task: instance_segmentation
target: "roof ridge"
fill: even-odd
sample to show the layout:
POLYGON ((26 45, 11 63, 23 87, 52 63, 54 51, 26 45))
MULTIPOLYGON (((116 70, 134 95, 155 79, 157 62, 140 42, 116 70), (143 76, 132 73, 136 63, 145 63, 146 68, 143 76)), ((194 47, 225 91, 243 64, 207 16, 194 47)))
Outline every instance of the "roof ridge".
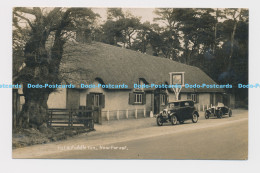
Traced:
MULTIPOLYGON (((87 44, 92 44, 92 45, 96 44, 100 44, 108 47, 114 48, 120 50, 118 49, 130 52, 134 52, 143 56, 147 56, 151 58, 157 59, 159 58, 163 60, 164 61, 168 61, 172 63, 179 64, 185 66, 193 67, 198 68, 198 67, 191 65, 190 65, 176 61, 175 61, 171 59, 162 57, 156 56, 151 55, 142 53, 141 52, 129 49, 117 46, 108 44, 106 43, 95 41, 93 41, 87 44)), ((86 43, 80 43, 78 44, 86 45, 86 43)), ((200 67, 199 69, 201 70, 200 67)))

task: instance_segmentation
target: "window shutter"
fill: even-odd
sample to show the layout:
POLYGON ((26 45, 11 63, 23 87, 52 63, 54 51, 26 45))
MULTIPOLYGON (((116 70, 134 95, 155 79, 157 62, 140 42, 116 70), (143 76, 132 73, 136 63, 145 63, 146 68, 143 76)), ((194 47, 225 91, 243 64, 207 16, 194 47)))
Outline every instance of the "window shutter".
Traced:
POLYGON ((135 98, 135 93, 129 93, 129 104, 132 104, 130 105, 134 104, 135 98))
POLYGON ((166 93, 165 98, 165 104, 167 105, 169 101, 169 97, 166 93))
POLYGON ((94 105, 93 100, 94 102, 93 96, 95 95, 91 94, 88 94, 87 97, 87 102, 86 100, 87 106, 91 106, 94 105))
POLYGON ((210 93, 210 104, 214 105, 213 104, 213 93, 210 93))
POLYGON ((191 99, 191 94, 189 92, 187 95, 187 99, 191 99))
POLYGON ((105 106, 105 95, 103 94, 100 95, 100 101, 99 99, 100 103, 100 105, 103 109, 105 106))
POLYGON ((196 94, 196 103, 199 103, 199 94, 196 94))
POLYGON ((142 104, 146 104, 146 94, 144 92, 142 95, 142 104))

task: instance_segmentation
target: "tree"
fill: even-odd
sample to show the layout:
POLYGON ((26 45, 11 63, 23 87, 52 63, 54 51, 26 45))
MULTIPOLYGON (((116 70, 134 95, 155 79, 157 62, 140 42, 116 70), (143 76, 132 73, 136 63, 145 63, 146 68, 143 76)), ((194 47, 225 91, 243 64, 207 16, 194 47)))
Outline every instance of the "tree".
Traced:
POLYGON ((146 50, 148 45, 150 41, 150 36, 153 31, 152 30, 152 26, 151 28, 150 22, 144 22, 144 23, 139 25, 139 29, 137 31, 136 37, 132 40, 134 40, 132 44, 132 49, 135 50, 139 51, 143 53, 146 53, 146 50))
POLYGON ((216 50, 216 49, 219 44, 218 33, 218 26, 220 22, 219 21, 225 18, 225 15, 223 10, 221 9, 217 9, 219 8, 213 10, 213 14, 211 15, 213 15, 215 19, 214 34, 214 40, 213 51, 212 49, 213 53, 214 55, 216 50))
POLYGON ((134 16, 130 13, 128 12, 124 13, 121 8, 109 8, 107 11, 107 16, 108 14, 107 21, 103 24, 102 28, 104 33, 104 37, 103 42, 108 43, 113 45, 117 45, 120 41, 123 45, 123 47, 130 48, 131 50, 133 39, 133 37, 136 33, 140 26, 140 20, 139 18, 134 16))
POLYGON ((182 11, 180 10, 182 9, 163 8, 159 8, 161 9, 157 9, 153 12, 159 17, 155 18, 154 17, 154 21, 159 21, 163 23, 164 23, 165 27, 161 33, 160 34, 161 38, 162 37, 163 42, 161 48, 161 50, 165 57, 171 59, 178 61, 180 61, 179 57, 181 49, 180 38, 179 25, 180 27, 179 18, 182 11))
POLYGON ((150 25, 151 27, 151 32, 149 34, 149 44, 151 45, 153 52, 152 56, 159 56, 162 49, 165 45, 163 44, 165 44, 163 38, 161 36, 162 31, 163 33, 163 29, 157 24, 152 24, 150 25))
POLYGON ((108 8, 107 11, 107 19, 110 20, 115 20, 113 21, 119 20, 125 18, 125 15, 122 9, 123 8, 108 8))
POLYGON ((62 58, 64 44, 65 44, 68 38, 71 38, 71 34, 76 33, 76 31, 82 29, 83 26, 89 25, 91 21, 98 16, 90 9, 84 8, 39 8, 35 7, 33 8, 14 8, 13 13, 14 38, 13 43, 17 42, 22 43, 20 46, 16 46, 16 48, 22 48, 23 52, 24 65, 21 71, 14 77, 15 81, 23 84, 23 92, 25 99, 25 103, 23 106, 19 122, 19 125, 26 128, 31 126, 38 127, 45 123, 46 123, 47 101, 50 93, 56 90, 55 89, 47 88, 28 88, 26 84, 60 84, 61 80, 59 76, 60 65, 62 58), (16 36, 20 34, 25 35, 25 27, 28 34, 25 39, 16 36), (48 44, 49 37, 53 37, 53 44, 48 44))
POLYGON ((228 67, 226 68, 230 69, 231 67, 231 60, 233 56, 234 50, 235 35, 237 31, 237 27, 240 21, 246 21, 248 18, 248 10, 244 9, 226 9, 225 12, 226 16, 229 16, 231 18, 230 20, 233 24, 232 30, 230 34, 230 52, 228 58, 228 67))

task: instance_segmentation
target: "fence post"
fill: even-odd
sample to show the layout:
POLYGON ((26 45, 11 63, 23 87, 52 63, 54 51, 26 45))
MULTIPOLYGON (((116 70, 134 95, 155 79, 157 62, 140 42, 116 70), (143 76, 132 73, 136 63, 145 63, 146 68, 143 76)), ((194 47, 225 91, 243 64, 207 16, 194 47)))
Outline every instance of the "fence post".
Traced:
POLYGON ((126 119, 128 119, 128 108, 126 111, 126 119))
POLYGON ((137 120, 137 108, 135 111, 135 117, 137 120))
POLYGON ((73 127, 73 112, 71 110, 71 127, 73 127))
POLYGON ((119 120, 119 110, 117 110, 117 120, 119 120))
POLYGON ((99 124, 103 125, 102 124, 102 113, 101 108, 100 106, 98 110, 99 118, 99 124))
POLYGON ((107 112, 107 120, 108 122, 110 117, 109 116, 109 109, 107 112))
POLYGON ((203 106, 203 113, 204 111, 205 107, 204 109, 204 103, 203 106))
POLYGON ((71 115, 72 113, 70 108, 69 113, 68 127, 69 126, 71 126, 71 115))
MULTIPOLYGON (((83 116, 84 118, 89 117, 89 113, 85 111, 87 111, 87 106, 84 106, 83 109, 84 111, 81 113, 85 116, 83 116)), ((84 123, 84 127, 88 127, 87 126, 89 120, 85 120, 83 121, 84 123)))
POLYGON ((93 104, 91 107, 92 112, 92 116, 94 123, 98 122, 98 115, 97 117, 95 113, 94 115, 95 107, 93 104))
POLYGON ((91 123, 89 126, 89 127, 92 131, 94 128, 94 106, 92 106, 91 112, 92 110, 91 115, 92 120, 90 121, 91 123))
POLYGON ((51 117, 49 122, 49 126, 52 126, 52 116, 53 118, 52 114, 52 110, 51 112, 51 116, 49 117, 51 117))
POLYGON ((153 118, 154 116, 152 111, 150 111, 150 118, 153 118))
POLYGON ((144 119, 146 116, 146 108, 144 108, 144 119))

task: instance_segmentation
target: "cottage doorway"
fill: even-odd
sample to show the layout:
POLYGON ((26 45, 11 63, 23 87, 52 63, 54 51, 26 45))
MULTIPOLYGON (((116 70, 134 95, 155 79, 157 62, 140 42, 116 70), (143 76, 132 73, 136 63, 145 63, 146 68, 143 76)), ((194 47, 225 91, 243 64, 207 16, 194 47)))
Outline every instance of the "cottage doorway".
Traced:
POLYGON ((154 114, 157 114, 166 107, 168 100, 168 96, 166 92, 166 90, 158 89, 156 89, 154 93, 154 114))
POLYGON ((96 123, 100 123, 101 125, 102 121, 102 114, 101 116, 102 108, 106 107, 105 106, 105 95, 102 93, 89 93, 88 95, 87 93, 86 99, 87 107, 90 109, 94 110, 94 122, 96 123))
POLYGON ((158 114, 160 111, 160 95, 157 93, 155 93, 154 96, 154 114, 158 114))

